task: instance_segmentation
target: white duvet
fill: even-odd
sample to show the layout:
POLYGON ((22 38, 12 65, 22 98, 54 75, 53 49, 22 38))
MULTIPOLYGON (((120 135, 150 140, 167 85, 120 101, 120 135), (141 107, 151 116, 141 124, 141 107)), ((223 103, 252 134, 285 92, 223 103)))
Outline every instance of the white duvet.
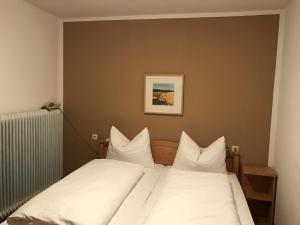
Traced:
POLYGON ((240 225, 239 219, 235 205, 233 194, 230 185, 228 175, 223 174, 183 171, 174 169, 170 169, 166 176, 157 202, 146 220, 145 225, 240 225))
POLYGON ((143 175, 143 167, 139 165, 118 161, 103 159, 105 160, 98 159, 90 162, 66 177, 60 181, 36 196, 11 215, 7 221, 9 225, 39 225, 43 224, 76 225, 102 225, 107 224, 114 214, 118 209, 128 194, 143 175))

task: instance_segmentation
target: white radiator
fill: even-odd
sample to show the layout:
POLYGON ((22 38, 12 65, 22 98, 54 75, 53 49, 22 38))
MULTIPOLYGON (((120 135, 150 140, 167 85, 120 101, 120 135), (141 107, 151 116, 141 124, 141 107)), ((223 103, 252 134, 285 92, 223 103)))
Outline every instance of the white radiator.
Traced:
POLYGON ((4 219, 31 197, 42 190, 60 179, 63 174, 62 127, 62 113, 58 110, 49 112, 44 110, 33 112, 6 114, 0 115, 0 221, 4 219))

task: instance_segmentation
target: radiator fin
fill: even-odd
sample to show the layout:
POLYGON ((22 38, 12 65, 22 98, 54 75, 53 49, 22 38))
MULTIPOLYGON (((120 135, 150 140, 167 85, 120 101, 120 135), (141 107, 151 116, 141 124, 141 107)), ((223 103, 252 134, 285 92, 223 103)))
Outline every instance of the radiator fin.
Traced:
POLYGON ((58 110, 49 112, 45 110, 32 112, 7 114, 0 115, 0 222, 38 192, 44 189, 50 185, 61 179, 63 173, 62 128, 62 113, 58 110))

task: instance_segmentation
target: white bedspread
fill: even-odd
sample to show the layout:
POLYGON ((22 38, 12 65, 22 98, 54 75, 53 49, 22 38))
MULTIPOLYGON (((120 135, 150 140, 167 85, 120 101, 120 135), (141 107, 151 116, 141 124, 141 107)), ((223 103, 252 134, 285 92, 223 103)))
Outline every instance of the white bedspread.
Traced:
POLYGON ((98 159, 90 162, 41 193, 28 202, 9 217, 8 224, 17 225, 42 224, 95 225, 102 225, 107 224, 114 214, 118 209, 128 194, 143 175, 143 167, 135 164, 111 160, 102 160, 98 159))
POLYGON ((167 174, 161 191, 158 200, 147 219, 145 224, 148 225, 225 225, 239 225, 240 223, 234 201, 233 195, 227 175, 222 174, 182 171, 174 169, 170 169, 167 174))

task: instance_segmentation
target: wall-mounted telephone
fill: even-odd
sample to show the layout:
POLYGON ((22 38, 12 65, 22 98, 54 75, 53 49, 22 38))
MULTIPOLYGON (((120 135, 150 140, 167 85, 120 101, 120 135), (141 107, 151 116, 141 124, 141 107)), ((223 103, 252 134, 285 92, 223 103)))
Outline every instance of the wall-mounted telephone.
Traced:
POLYGON ((62 104, 51 102, 49 103, 48 103, 41 107, 41 109, 45 109, 49 111, 56 110, 56 109, 60 109, 60 105, 62 104))

